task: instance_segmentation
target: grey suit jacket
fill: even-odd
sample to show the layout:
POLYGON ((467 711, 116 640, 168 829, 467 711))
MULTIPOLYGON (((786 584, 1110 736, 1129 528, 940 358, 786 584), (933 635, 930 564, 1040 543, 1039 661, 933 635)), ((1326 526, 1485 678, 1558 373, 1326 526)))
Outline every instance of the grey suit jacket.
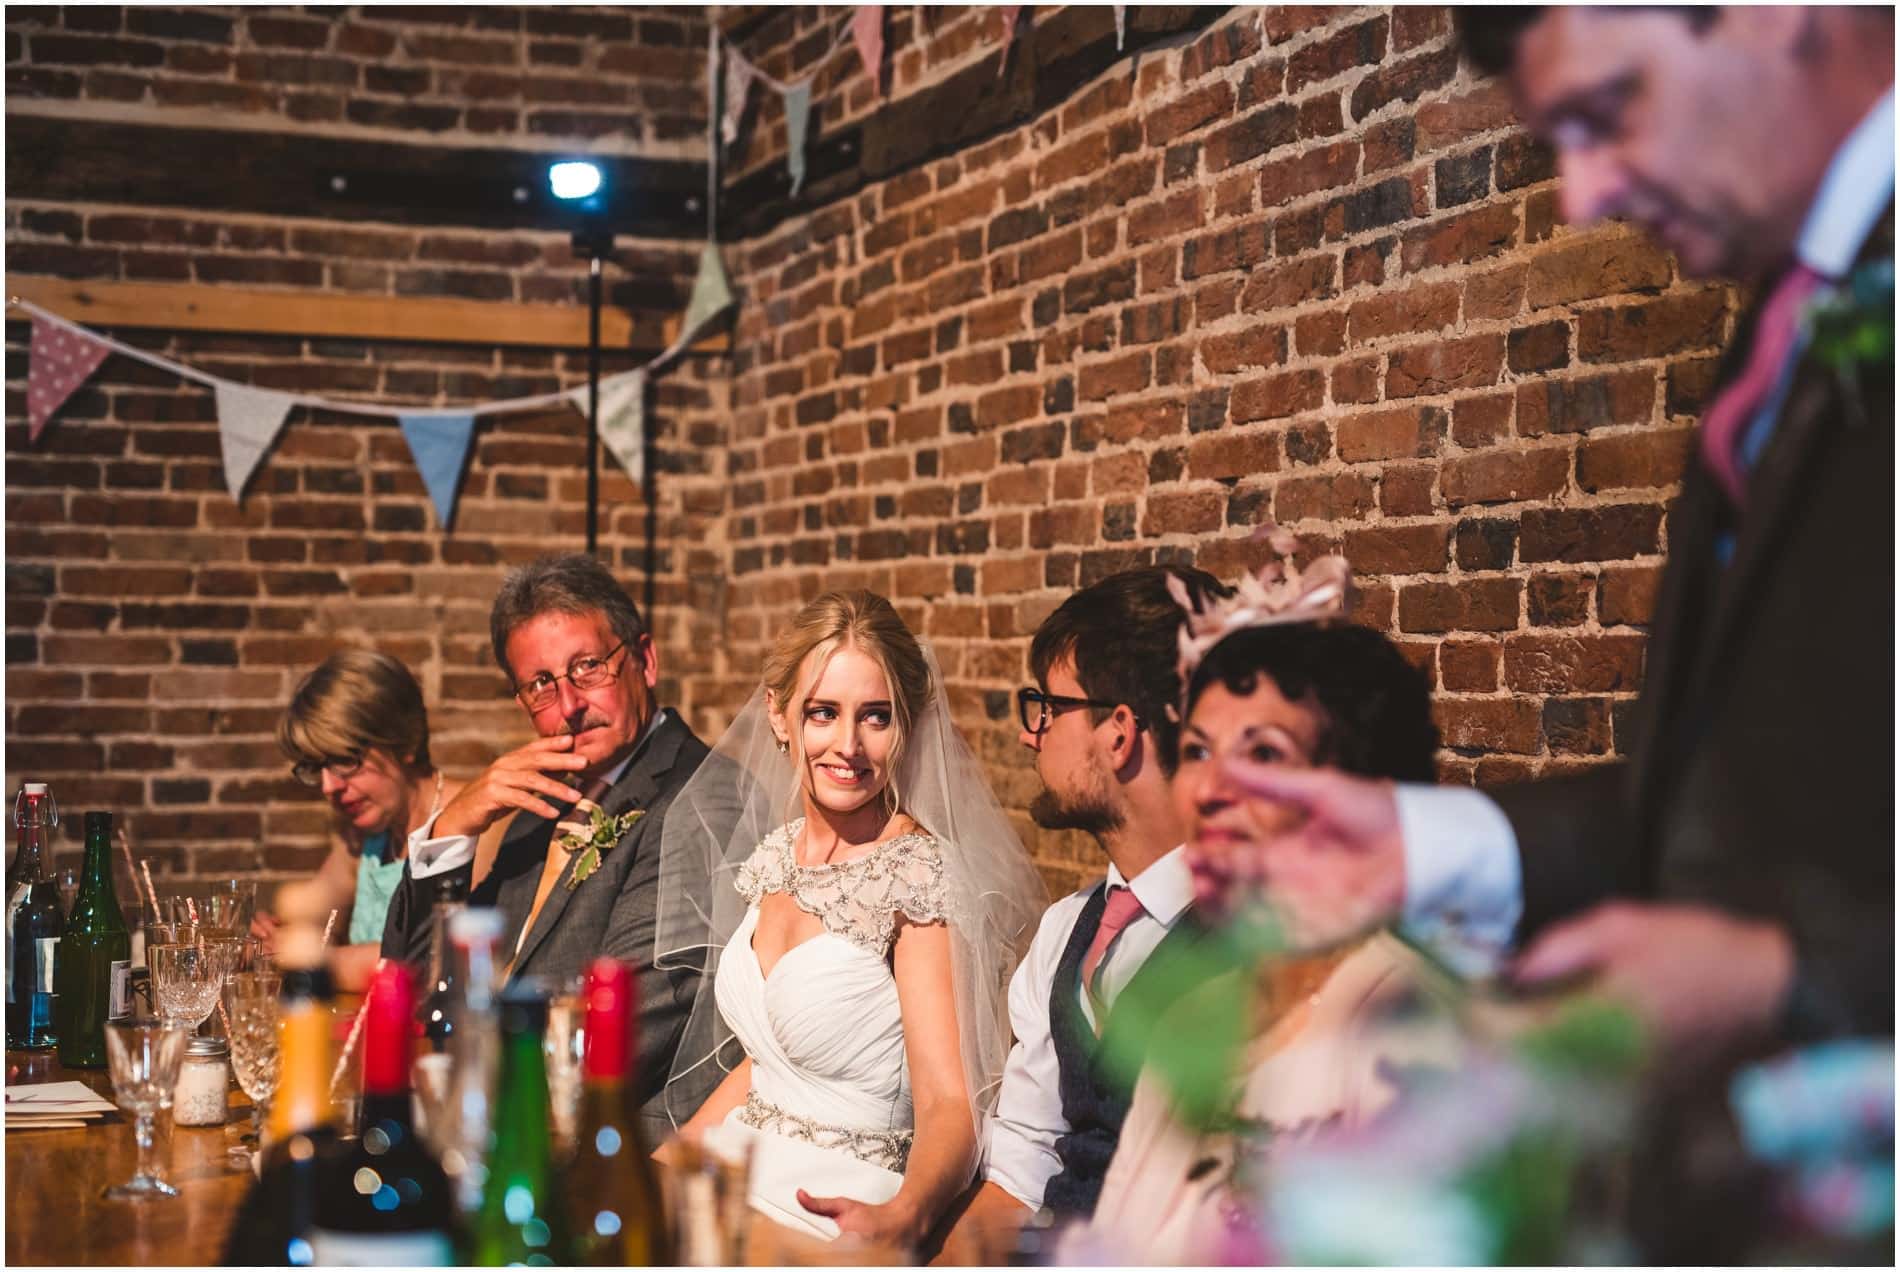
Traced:
MULTIPOLYGON (((557 988, 581 974, 592 959, 605 955, 630 963, 638 972, 639 1046, 635 1087, 652 1141, 672 1129, 658 1099, 702 978, 695 970, 652 968, 664 820, 670 803, 708 754, 708 748, 674 713, 657 722, 630 766, 601 803, 606 812, 617 815, 636 808, 645 811, 586 881, 571 890, 564 878, 554 886, 515 956, 516 941, 531 908, 555 826, 550 820, 522 812, 512 818, 489 876, 469 895, 469 905, 498 907, 504 919, 499 956, 505 965, 512 955, 511 983, 532 977, 557 988)), ((431 881, 417 881, 406 872, 391 907, 383 941, 383 954, 419 963, 427 957, 431 881)), ((718 1075, 709 1073, 705 1091, 674 1092, 674 1105, 703 1100, 718 1075)))

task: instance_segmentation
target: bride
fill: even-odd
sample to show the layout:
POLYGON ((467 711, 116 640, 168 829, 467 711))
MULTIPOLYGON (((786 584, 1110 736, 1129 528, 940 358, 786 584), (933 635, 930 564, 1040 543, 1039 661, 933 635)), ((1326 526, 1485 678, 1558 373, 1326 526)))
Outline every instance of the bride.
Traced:
POLYGON ((670 810, 665 825, 656 964, 706 973, 669 1082, 669 1103, 685 1104, 708 1083, 707 1065, 727 1072, 680 1132, 750 1141, 750 1204, 782 1224, 828 1239, 846 1232, 901 1246, 916 1245, 973 1175, 985 1111, 1009 1045, 1003 989, 1045 900, 1042 885, 950 718, 935 664, 884 597, 856 590, 824 594, 804 607, 774 643, 760 688, 670 810))

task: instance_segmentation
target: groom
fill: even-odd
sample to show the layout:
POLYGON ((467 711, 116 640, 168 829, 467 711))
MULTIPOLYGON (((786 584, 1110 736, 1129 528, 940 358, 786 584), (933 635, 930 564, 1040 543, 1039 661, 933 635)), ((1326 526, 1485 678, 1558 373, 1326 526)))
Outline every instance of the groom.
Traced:
POLYGON ((1183 612, 1168 591, 1168 578, 1178 575, 1196 595, 1227 593, 1212 576, 1189 567, 1122 571, 1074 593, 1043 622, 1031 644, 1030 661, 1037 685, 1018 692, 1022 743, 1033 752, 1044 789, 1029 809, 1039 827, 1081 830, 1095 838, 1108 859, 1107 877, 1052 904, 1009 988, 1010 1017, 1016 1041, 1007 1061, 988 1137, 984 1181, 961 1222, 1005 1236, 1044 1207, 1062 1216, 1091 1214, 1132 1093, 1093 1065, 1097 1041, 1113 1005, 1161 945, 1188 936, 1184 918, 1194 894, 1169 785, 1177 761, 1178 641, 1183 612))
POLYGON ((415 958, 436 879, 453 872, 473 876, 477 837, 502 820, 508 823, 492 866, 468 894, 471 906, 496 906, 505 920, 498 958, 511 980, 530 977, 565 985, 602 954, 637 967, 640 1049, 635 1083, 654 1131, 671 1130, 653 1099, 666 1080, 677 1042, 699 986, 696 974, 653 968, 662 827, 668 806, 709 751, 677 715, 657 704, 658 652, 633 601, 596 559, 578 554, 540 558, 508 575, 490 611, 495 658, 540 738, 495 760, 410 838, 407 869, 384 932, 384 955, 415 958), (595 855, 567 849, 556 829, 582 795, 625 824, 616 841, 595 855))

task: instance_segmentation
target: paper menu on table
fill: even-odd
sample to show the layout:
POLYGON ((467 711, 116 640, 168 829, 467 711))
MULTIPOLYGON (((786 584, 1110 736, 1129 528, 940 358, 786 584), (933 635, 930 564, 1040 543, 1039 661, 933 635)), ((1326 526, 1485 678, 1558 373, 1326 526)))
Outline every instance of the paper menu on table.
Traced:
POLYGON ((8 1118, 59 1115, 69 1117, 101 1114, 116 1111, 116 1105, 99 1095, 83 1083, 75 1080, 61 1082, 9 1085, 5 1087, 5 1110, 8 1118))

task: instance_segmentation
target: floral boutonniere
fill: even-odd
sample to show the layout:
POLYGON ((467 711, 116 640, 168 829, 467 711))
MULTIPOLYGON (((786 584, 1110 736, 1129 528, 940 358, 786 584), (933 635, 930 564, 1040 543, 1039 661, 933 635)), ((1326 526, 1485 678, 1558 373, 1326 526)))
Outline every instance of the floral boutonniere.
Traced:
POLYGON ((610 851, 644 814, 643 810, 633 809, 618 815, 610 815, 590 800, 582 799, 568 819, 557 825, 557 842, 572 858, 573 865, 567 881, 568 890, 574 890, 598 869, 605 854, 610 851))
POLYGON ((1802 323, 1810 336, 1810 355, 1829 367, 1850 391, 1857 389, 1863 367, 1892 366, 1894 350, 1895 263, 1891 258, 1875 259, 1855 270, 1844 282, 1818 290, 1802 314, 1802 323))

